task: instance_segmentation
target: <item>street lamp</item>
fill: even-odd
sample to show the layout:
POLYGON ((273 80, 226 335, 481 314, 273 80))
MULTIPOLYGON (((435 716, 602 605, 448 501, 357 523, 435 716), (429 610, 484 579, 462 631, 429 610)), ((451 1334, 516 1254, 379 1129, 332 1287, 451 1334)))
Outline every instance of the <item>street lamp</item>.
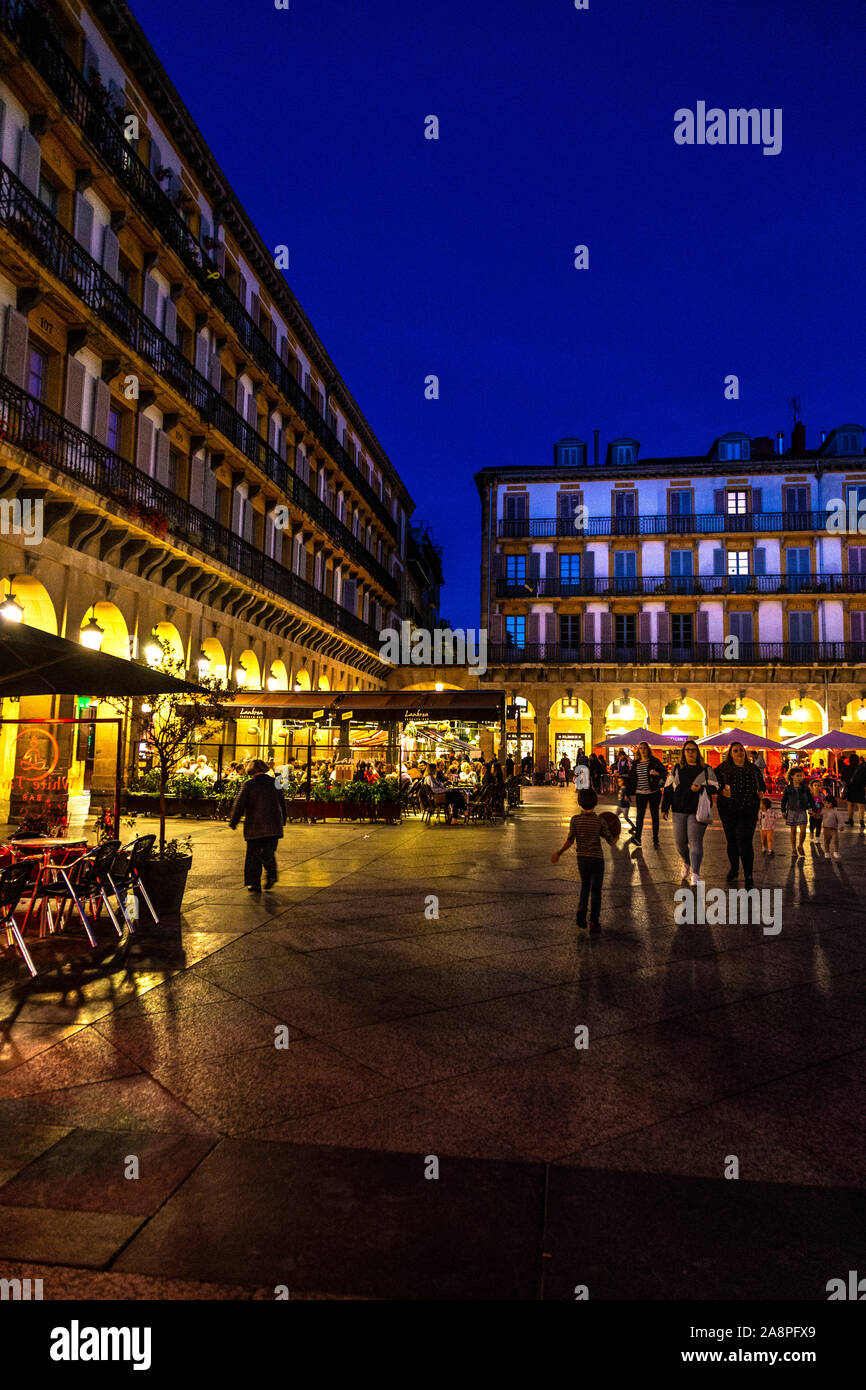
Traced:
POLYGON ((80 643, 93 652, 100 652, 105 634, 104 629, 96 622, 95 614, 91 608, 89 620, 80 628, 80 643))
POLYGON ((435 692, 442 692, 444 689, 444 684, 441 682, 437 682, 435 685, 435 692))
POLYGON ((861 698, 860 706, 856 713, 856 717, 861 723, 866 721, 866 699, 861 698))
POLYGON ((161 664, 163 656, 163 650, 161 645, 156 639, 154 635, 151 641, 145 646, 143 654, 149 665, 154 666, 161 664))
POLYGON ((200 678, 207 677, 210 673, 211 661, 202 647, 197 658, 197 671, 200 678))
POLYGON ((23 619, 23 609, 10 587, 9 595, 0 606, 0 614, 6 621, 14 623, 21 623, 23 619))

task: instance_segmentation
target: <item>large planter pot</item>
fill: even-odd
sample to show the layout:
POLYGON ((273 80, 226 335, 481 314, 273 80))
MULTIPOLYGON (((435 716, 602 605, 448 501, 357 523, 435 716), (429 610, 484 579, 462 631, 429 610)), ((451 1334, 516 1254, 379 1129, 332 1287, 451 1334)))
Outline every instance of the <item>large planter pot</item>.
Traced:
POLYGON ((383 802, 374 807, 374 819, 378 821, 383 821, 387 823, 397 823, 400 819, 400 807, 399 803, 383 802))
MULTIPOLYGON (((161 861, 153 858, 140 868, 140 875, 157 915, 161 918, 179 914, 193 857, 187 855, 176 859, 161 861)), ((139 922, 145 925, 152 921, 146 905, 136 891, 139 902, 139 922)))
POLYGON ((306 818, 307 810, 306 811, 307 804, 305 800, 301 799, 294 799, 286 802, 287 816, 289 820, 298 820, 306 818))
POLYGON ((340 818, 343 802, 329 802, 308 800, 306 804, 308 818, 312 820, 323 820, 329 818, 340 818))
POLYGON ((362 802, 358 800, 347 800, 339 803, 342 809, 342 819, 349 820, 360 820, 369 817, 371 808, 369 803, 362 802))

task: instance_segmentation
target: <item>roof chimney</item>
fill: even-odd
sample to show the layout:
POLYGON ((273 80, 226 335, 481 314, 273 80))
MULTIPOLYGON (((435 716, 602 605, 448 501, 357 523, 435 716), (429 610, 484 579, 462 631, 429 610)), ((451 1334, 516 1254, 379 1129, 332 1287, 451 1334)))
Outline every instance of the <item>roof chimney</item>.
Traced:
POLYGON ((776 451, 780 456, 784 450, 784 431, 778 431, 776 435, 776 451))
POLYGON ((599 462, 599 437, 600 431, 596 428, 593 432, 594 434, 594 465, 597 466, 599 462))
POLYGON ((792 455, 800 457, 806 453, 806 432, 804 423, 799 420, 794 424, 792 435, 792 455))

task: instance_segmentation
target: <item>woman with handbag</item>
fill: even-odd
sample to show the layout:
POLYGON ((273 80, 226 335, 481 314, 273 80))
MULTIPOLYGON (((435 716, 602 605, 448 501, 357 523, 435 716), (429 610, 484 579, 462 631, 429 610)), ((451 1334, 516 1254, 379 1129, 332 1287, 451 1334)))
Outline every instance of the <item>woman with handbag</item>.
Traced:
POLYGON ((675 842, 682 861, 681 878, 697 885, 701 880, 700 876, 703 854, 703 841, 707 826, 712 822, 712 797, 718 790, 718 783, 713 769, 704 762, 699 747, 694 739, 687 739, 682 748, 680 759, 672 768, 665 785, 661 809, 665 820, 672 811, 675 842))
POLYGON ((629 792, 636 796, 636 823, 630 841, 640 848, 644 820, 647 808, 649 808, 652 822, 653 848, 659 848, 659 809, 661 798, 661 791, 667 771, 661 761, 652 754, 649 744, 644 741, 638 745, 635 760, 631 768, 627 785, 629 792))
POLYGON ((746 890, 753 888, 754 837, 760 806, 760 797, 766 790, 763 775, 756 765, 748 761, 743 743, 733 742, 717 771, 721 789, 719 797, 719 814, 726 838, 730 869, 726 881, 731 882, 738 878, 740 863, 742 865, 746 890))

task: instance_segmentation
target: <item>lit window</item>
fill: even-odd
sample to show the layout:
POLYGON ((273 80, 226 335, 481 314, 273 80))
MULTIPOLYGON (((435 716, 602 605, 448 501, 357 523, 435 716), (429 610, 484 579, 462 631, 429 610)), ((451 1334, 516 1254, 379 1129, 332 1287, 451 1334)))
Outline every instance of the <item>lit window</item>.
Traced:
POLYGON ((744 491, 729 491, 727 494, 727 515, 745 515, 747 512, 747 493, 744 491))
POLYGON ((510 555, 506 557, 506 580, 509 585, 521 584, 525 583, 526 573, 526 558, 522 555, 510 555))
POLYGON ((44 399, 46 376, 47 360, 46 355, 35 348, 31 347, 29 352, 28 391, 30 395, 41 401, 44 399))
POLYGON ((108 448, 114 453, 120 454, 121 450, 121 438, 122 424, 120 412, 113 408, 109 408, 107 439, 108 448))
POLYGON ((749 574, 749 551, 727 551, 727 575, 740 576, 749 574))
POLYGON ((524 616, 513 615, 506 618, 506 634, 508 646, 510 645, 522 648, 525 646, 525 634, 526 620, 524 616))

